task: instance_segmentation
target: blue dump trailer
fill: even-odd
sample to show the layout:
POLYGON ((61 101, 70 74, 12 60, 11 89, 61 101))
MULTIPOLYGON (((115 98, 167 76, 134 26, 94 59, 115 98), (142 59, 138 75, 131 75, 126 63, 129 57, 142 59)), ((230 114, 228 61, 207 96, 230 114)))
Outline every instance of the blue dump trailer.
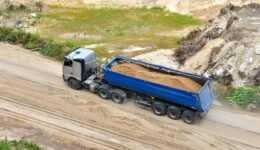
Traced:
POLYGON ((199 75, 188 73, 158 65, 148 63, 128 58, 120 56, 115 57, 109 63, 102 67, 102 71, 99 72, 95 64, 96 60, 90 60, 95 58, 95 53, 90 50, 80 48, 75 50, 71 53, 65 56, 64 60, 63 77, 73 89, 79 89, 83 87, 88 89, 92 92, 97 93, 102 99, 111 99, 116 103, 121 104, 126 103, 130 96, 137 105, 152 109, 155 115, 161 116, 166 115, 170 118, 176 120, 181 118, 185 123, 194 124, 196 120, 205 114, 209 109, 213 101, 213 96, 210 79, 199 75), (198 83, 201 87, 198 92, 193 92, 168 86, 145 80, 113 71, 111 68, 123 62, 126 62, 136 64, 152 70, 170 75, 188 78, 198 83))

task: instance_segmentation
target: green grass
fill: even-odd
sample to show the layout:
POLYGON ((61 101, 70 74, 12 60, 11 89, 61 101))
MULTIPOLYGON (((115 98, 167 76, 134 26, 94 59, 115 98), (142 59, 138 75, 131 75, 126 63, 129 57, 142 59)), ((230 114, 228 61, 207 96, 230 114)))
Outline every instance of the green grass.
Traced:
POLYGON ((260 87, 258 86, 245 86, 243 87, 239 87, 232 90, 232 91, 227 98, 228 102, 233 103, 239 104, 240 105, 245 106, 251 103, 254 103, 260 105, 260 87))
POLYGON ((245 86, 243 86, 235 88, 231 86, 225 86, 217 82, 213 82, 213 88, 214 94, 216 99, 223 101, 221 102, 226 102, 230 104, 237 104, 241 106, 242 107, 244 107, 251 103, 255 104, 259 106, 260 106, 260 87, 258 86, 251 85, 245 86))
POLYGON ((27 141, 23 140, 17 141, 18 140, 6 141, 0 140, 0 150, 47 150, 47 148, 42 147, 32 142, 27 141))
MULTIPOLYGON (((106 8, 108 7, 100 8, 73 8, 51 7, 42 13, 40 23, 37 27, 40 35, 45 35, 43 36, 51 35, 57 37, 57 41, 63 41, 68 39, 82 45, 88 44, 109 43, 114 46, 93 49, 98 51, 98 57, 110 57, 114 55, 121 54, 120 50, 131 45, 143 47, 152 47, 151 50, 169 48, 175 48, 180 37, 174 35, 159 35, 162 33, 166 33, 187 28, 193 26, 199 26, 203 24, 203 21, 199 20, 187 15, 183 15, 176 13, 171 13, 159 7, 155 7, 151 9, 143 8, 106 8), (69 38, 63 35, 67 33, 84 33, 89 36, 82 39, 69 38), (102 37, 100 38, 91 38, 92 35, 102 37), (108 53, 107 50, 114 50, 114 53, 108 53)), ((135 52, 136 55, 138 52, 135 52)))
MULTIPOLYGON (((182 30, 194 26, 199 26, 204 22, 187 15, 183 15, 176 13, 171 13, 160 7, 156 7, 149 9, 145 8, 84 8, 86 7, 76 8, 50 7, 42 13, 37 13, 37 22, 36 26, 37 32, 36 34, 26 33, 21 30, 1 27, 0 32, 0 40, 16 44, 22 44, 24 48, 30 49, 34 51, 38 51, 43 54, 54 58, 60 60, 63 58, 65 52, 72 48, 84 46, 84 45, 105 43, 106 45, 94 48, 92 49, 97 52, 97 56, 101 58, 110 58, 116 55, 122 55, 131 57, 137 55, 153 51, 153 50, 160 49, 174 48, 178 45, 179 35, 169 34, 176 30, 182 30), (128 46, 145 47, 149 47, 147 50, 131 52, 124 52, 121 50, 130 47, 128 46)), ((27 13, 31 11, 24 6, 6 9, 10 13, 27 13)))

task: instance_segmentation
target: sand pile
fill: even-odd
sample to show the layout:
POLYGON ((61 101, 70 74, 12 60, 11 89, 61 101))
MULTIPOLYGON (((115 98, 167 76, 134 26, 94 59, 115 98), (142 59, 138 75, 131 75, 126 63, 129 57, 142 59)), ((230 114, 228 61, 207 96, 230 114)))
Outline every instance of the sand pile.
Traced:
POLYGON ((199 84, 192 80, 191 79, 180 76, 175 76, 158 72, 155 72, 148 69, 139 65, 127 62, 117 65, 112 67, 111 70, 124 74, 138 78, 161 84, 164 85, 176 88, 193 92, 198 92, 201 88, 201 86, 199 84))

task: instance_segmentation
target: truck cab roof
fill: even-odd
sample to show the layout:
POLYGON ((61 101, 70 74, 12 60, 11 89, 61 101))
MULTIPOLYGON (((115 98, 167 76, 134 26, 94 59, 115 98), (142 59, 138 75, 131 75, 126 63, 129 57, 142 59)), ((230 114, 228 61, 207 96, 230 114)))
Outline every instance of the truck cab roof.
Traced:
POLYGON ((89 58, 89 57, 94 55, 95 57, 95 52, 89 49, 82 48, 78 48, 76 49, 65 56, 67 58, 72 60, 79 59, 84 59, 84 60, 88 58, 89 58))

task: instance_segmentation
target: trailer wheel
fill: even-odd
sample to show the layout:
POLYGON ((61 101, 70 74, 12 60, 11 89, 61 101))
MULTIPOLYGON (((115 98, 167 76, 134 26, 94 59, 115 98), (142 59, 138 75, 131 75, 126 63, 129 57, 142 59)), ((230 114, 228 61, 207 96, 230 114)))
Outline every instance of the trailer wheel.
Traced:
POLYGON ((194 112, 195 111, 189 110, 185 110, 182 115, 182 119, 185 123, 190 124, 194 124, 196 120, 196 116, 194 112))
POLYGON ((79 90, 81 86, 79 82, 80 81, 75 80, 77 79, 72 78, 70 79, 69 79, 68 83, 71 88, 75 90, 79 90))
POLYGON ((166 107, 164 103, 160 102, 154 102, 152 105, 152 109, 155 115, 161 116, 165 115, 166 111, 166 107))
POLYGON ((168 117, 175 120, 179 119, 181 116, 181 110, 179 108, 174 106, 170 106, 169 108, 168 106, 167 113, 168 117))
POLYGON ((99 98, 100 97, 103 99, 108 99, 110 94, 109 95, 108 89, 100 88, 98 91, 99 98))
POLYGON ((114 89, 112 92, 111 97, 112 101, 116 103, 121 104, 125 101, 126 97, 127 94, 122 90, 120 89, 114 89))

